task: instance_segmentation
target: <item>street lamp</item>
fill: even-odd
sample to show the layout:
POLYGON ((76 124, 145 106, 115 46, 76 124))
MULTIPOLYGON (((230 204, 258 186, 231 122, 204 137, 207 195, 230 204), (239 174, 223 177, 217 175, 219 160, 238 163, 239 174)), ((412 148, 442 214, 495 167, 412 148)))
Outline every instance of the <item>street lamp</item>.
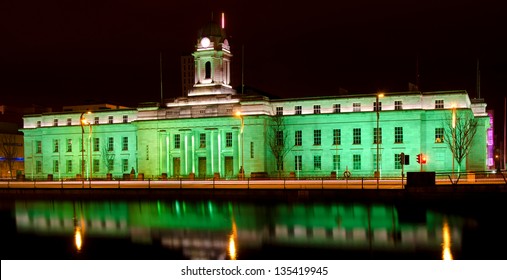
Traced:
POLYGON ((92 122, 90 121, 88 121, 89 129, 89 180, 91 185, 92 175, 93 173, 92 164, 93 166, 92 161, 92 122))
POLYGON ((376 170, 375 174, 376 180, 377 190, 379 187, 379 181, 380 177, 379 166, 379 146, 381 139, 380 140, 379 120, 379 113, 380 109, 379 102, 379 98, 385 97, 384 96, 384 94, 380 93, 376 95, 375 109, 376 113, 376 133, 375 137, 376 147, 376 170))
POLYGON ((243 132, 244 128, 244 119, 242 113, 239 111, 237 111, 235 115, 236 115, 236 117, 240 118, 241 122, 240 134, 241 136, 241 162, 240 173, 241 179, 244 179, 244 138, 243 132))
POLYGON ((80 116, 80 123, 82 131, 81 144, 82 144, 81 147, 81 173, 83 184, 84 187, 84 173, 85 169, 84 150, 84 126, 86 123, 87 122, 85 118, 84 119, 84 114, 91 114, 91 112, 89 111, 87 112, 82 112, 80 116))

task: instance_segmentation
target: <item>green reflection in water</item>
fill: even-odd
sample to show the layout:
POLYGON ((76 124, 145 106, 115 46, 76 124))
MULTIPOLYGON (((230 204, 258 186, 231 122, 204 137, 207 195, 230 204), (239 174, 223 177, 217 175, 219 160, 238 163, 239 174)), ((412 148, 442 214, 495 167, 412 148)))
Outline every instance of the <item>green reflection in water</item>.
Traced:
MULTIPOLYGON (((397 250, 428 247, 439 250, 443 241, 442 230, 445 219, 454 249, 460 246, 461 238, 460 226, 463 222, 456 218, 448 217, 429 211, 422 211, 422 219, 415 221, 401 219, 397 207, 388 205, 336 204, 317 203, 313 204, 281 204, 270 206, 265 206, 248 203, 201 201, 159 201, 113 202, 18 201, 15 205, 16 224, 19 231, 32 232, 47 234, 72 234, 77 226, 83 229, 83 236, 130 236, 133 242, 151 243, 155 239, 161 239, 163 246, 174 248, 186 248, 190 256, 201 249, 218 252, 205 256, 213 258, 230 249, 232 242, 240 257, 242 248, 261 247, 265 244, 289 244, 293 246, 316 246, 328 248, 388 248, 397 250)), ((194 258, 205 258, 198 254, 194 258)))

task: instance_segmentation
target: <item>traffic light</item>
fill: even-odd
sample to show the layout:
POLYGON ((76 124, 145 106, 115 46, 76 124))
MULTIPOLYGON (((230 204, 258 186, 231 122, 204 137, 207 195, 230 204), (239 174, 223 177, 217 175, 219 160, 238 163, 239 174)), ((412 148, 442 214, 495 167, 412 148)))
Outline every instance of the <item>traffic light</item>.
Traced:
POLYGON ((426 164, 426 162, 427 160, 425 155, 423 154, 418 154, 417 157, 417 162, 420 164, 426 164))

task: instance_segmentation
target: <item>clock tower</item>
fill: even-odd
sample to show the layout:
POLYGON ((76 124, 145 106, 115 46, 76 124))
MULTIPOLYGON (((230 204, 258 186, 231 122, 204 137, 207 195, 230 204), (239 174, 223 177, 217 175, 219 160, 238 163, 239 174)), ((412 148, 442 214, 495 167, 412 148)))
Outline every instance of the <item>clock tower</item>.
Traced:
POLYGON ((230 85, 230 64, 232 56, 229 44, 224 29, 216 23, 211 22, 199 30, 197 39, 196 48, 193 54, 195 66, 195 81, 192 89, 189 91, 188 96, 218 95, 221 94, 234 94, 235 92, 230 85))

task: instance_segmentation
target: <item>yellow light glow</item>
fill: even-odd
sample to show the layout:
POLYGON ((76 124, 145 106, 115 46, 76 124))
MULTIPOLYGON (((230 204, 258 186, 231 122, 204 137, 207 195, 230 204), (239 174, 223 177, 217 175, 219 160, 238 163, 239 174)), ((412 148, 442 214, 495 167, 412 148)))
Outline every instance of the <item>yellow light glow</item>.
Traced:
POLYGON ((378 96, 379 98, 383 98, 384 96, 384 94, 383 93, 379 93, 378 96))
POLYGON ((442 234, 443 238, 442 249, 442 259, 445 260, 453 260, 453 258, 451 248, 452 243, 449 225, 448 224, 447 219, 444 219, 443 223, 442 234))
POLYGON ((229 236, 229 243, 228 250, 229 256, 231 260, 237 260, 237 249, 236 245, 237 235, 237 226, 233 215, 232 218, 232 232, 229 236))
POLYGON ((80 251, 82 247, 82 238, 81 231, 80 227, 75 227, 74 237, 75 243, 75 245, 78 251, 80 251))
POLYGON ((234 239, 234 235, 232 233, 229 238, 229 255, 231 260, 235 260, 237 259, 236 250, 236 244, 234 239))
POLYGON ((242 115, 243 114, 239 111, 236 111, 235 115, 238 117, 241 117, 242 115))

